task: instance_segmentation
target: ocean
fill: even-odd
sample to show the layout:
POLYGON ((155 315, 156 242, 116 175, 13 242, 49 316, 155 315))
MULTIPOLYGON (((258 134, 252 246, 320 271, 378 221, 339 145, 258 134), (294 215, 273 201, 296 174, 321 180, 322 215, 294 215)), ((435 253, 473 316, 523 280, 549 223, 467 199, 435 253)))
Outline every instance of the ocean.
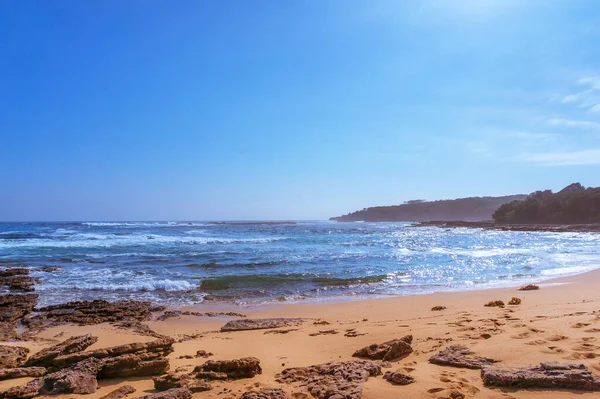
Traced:
POLYGON ((280 223, 148 222, 0 223, 0 266, 23 266, 31 268, 31 275, 42 279, 36 287, 42 305, 89 299, 140 299, 177 306, 224 302, 245 305, 280 302, 311 301, 418 294, 442 291, 455 291, 518 285, 587 271, 600 267, 600 234, 493 231, 465 228, 414 227, 407 223, 342 223, 321 221, 280 223), (43 266, 60 266, 59 270, 48 272, 39 270, 43 266))

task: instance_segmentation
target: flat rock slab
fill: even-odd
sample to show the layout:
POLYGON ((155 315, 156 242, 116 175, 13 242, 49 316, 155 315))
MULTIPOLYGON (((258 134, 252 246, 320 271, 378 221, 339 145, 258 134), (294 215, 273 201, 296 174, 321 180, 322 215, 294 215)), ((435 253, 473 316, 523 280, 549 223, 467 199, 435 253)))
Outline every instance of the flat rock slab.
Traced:
POLYGON ((54 361, 58 356, 81 352, 98 341, 98 338, 93 336, 90 334, 85 334, 87 335, 74 336, 60 343, 40 351, 32 355, 25 364, 28 367, 38 366, 41 367, 48 367, 52 366, 54 361))
POLYGON ((137 398, 138 399, 192 399, 192 392, 187 388, 174 388, 165 391, 137 398))
POLYGON ((241 397, 241 399, 291 399, 282 389, 276 388, 266 388, 258 391, 249 391, 244 393, 241 397))
POLYGON ((470 349, 462 345, 454 345, 448 347, 431 357, 428 362, 439 365, 473 369, 480 369, 491 365, 497 362, 496 360, 475 355, 470 349))
POLYGON ((196 367, 193 372, 197 374, 197 378, 212 379, 233 379, 252 378, 258 374, 262 373, 259 359, 252 357, 247 357, 245 358, 230 360, 210 360, 201 365, 196 367))
POLYGON ((388 341, 381 344, 373 344, 358 350, 354 352, 353 357, 368 358, 368 359, 389 361, 397 359, 400 357, 413 351, 411 344, 413 339, 412 335, 408 335, 399 339, 388 341))
POLYGON ((250 330, 269 329, 301 325, 306 320, 301 318, 267 318, 265 319, 245 319, 233 320, 226 323, 220 330, 223 332, 250 330))
POLYGON ((90 325, 108 322, 114 322, 126 320, 146 321, 153 318, 152 312, 165 310, 165 306, 153 306, 151 302, 145 301, 125 300, 113 302, 109 302, 104 300, 94 300, 92 301, 78 301, 45 307, 38 309, 42 317, 56 324, 73 323, 81 325, 90 325))
POLYGON ((40 367, 29 367, 25 368, 10 368, 0 369, 0 380, 28 377, 39 377, 43 376, 46 372, 46 368, 40 367))
POLYGON ((546 388, 578 390, 595 391, 600 391, 600 378, 593 375, 585 365, 581 364, 573 364, 548 362, 535 366, 530 366, 512 369, 508 368, 487 367, 483 368, 481 374, 485 386, 496 386, 516 388, 546 388))
POLYGON ((135 392, 136 390, 133 386, 129 385, 123 385, 117 389, 112 391, 108 394, 100 398, 101 399, 121 399, 126 396, 130 394, 135 392))
POLYGON ((28 348, 16 346, 0 345, 0 369, 7 368, 13 368, 18 367, 24 363, 26 359, 29 352, 28 348))
POLYGON ((356 361, 337 362, 333 362, 305 367, 290 368, 283 370, 280 374, 276 376, 276 381, 283 383, 290 383, 299 382, 310 392, 312 396, 318 399, 360 399, 362 395, 362 383, 366 382, 370 376, 376 376, 382 373, 380 364, 362 360, 354 360, 356 361))

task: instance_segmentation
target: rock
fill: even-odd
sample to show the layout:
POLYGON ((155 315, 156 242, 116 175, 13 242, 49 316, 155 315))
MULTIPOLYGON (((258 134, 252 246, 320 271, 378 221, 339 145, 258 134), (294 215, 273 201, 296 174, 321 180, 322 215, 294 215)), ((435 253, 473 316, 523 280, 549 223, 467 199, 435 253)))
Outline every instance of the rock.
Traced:
POLYGON ((101 399, 120 399, 128 395, 129 394, 136 392, 136 390, 133 386, 129 385, 123 385, 117 389, 112 391, 108 394, 100 398, 101 399))
POLYGON ((62 267, 58 266, 44 266, 40 267, 33 270, 44 272, 52 272, 62 270, 62 267))
POLYGON ((68 323, 73 323, 81 325, 89 325, 107 322, 114 322, 128 320, 146 321, 152 319, 152 312, 164 310, 164 306, 153 306, 151 302, 143 301, 126 300, 114 302, 110 302, 103 300, 96 300, 92 301, 78 301, 40 308, 39 311, 44 313, 44 317, 57 324, 68 323))
POLYGON ((507 303, 510 305, 520 305, 521 303, 521 299, 516 297, 514 297, 507 303))
POLYGON ((135 333, 141 335, 148 336, 160 339, 168 337, 158 333, 153 330, 148 326, 138 321, 132 320, 123 321, 112 324, 114 326, 121 329, 127 329, 131 330, 135 333))
POLYGON ((266 388, 259 391, 249 391, 244 393, 241 397, 241 399, 287 399, 291 398, 281 389, 277 388, 266 388))
POLYGON ((18 335, 16 329, 16 324, 8 323, 4 323, 0 322, 0 341, 9 341, 18 338, 18 335))
POLYGON ((141 356, 140 360, 146 361, 154 359, 164 358, 173 351, 173 346, 174 340, 170 337, 153 341, 141 343, 141 342, 126 344, 113 347, 99 349, 83 352, 74 353, 67 355, 59 356, 55 358, 52 367, 55 369, 61 369, 86 359, 91 358, 103 359, 110 358, 115 358, 122 355, 131 354, 135 354, 141 356))
POLYGON ((0 286, 7 286, 10 290, 15 291, 29 292, 35 290, 34 285, 40 282, 40 279, 24 275, 13 275, 15 276, 4 277, 0 277, 0 286))
POLYGON ((504 302, 500 300, 494 300, 496 301, 491 301, 484 305, 486 307, 504 307, 504 302))
POLYGON ((441 311, 446 309, 446 307, 444 306, 435 306, 431 308, 431 311, 441 311))
POLYGON ((24 385, 18 386, 14 386, 5 391, 0 392, 0 397, 4 399, 28 399, 33 397, 39 394, 39 391, 43 382, 41 379, 36 379, 24 385))
POLYGON ((164 312, 164 314, 158 317, 157 316, 157 320, 163 321, 169 318, 175 317, 186 316, 211 317, 220 317, 224 316, 239 317, 246 317, 246 315, 241 313, 235 312, 205 312, 185 311, 173 310, 169 310, 164 312))
POLYGON ((595 391, 600 391, 600 379, 592 374, 585 365, 581 364, 553 363, 542 363, 538 366, 530 366, 519 368, 508 369, 493 367, 486 367, 482 369, 481 375, 484 385, 489 386, 498 386, 514 388, 540 388, 563 389, 595 391))
POLYGON ((240 319, 227 322, 221 329, 222 332, 263 329, 267 329, 285 327, 301 325, 305 320, 301 318, 269 318, 267 319, 240 319))
POLYGON ((381 360, 390 361, 398 358, 413 351, 411 344, 412 342, 412 335, 407 335, 400 339, 393 340, 380 344, 373 344, 356 351, 353 355, 353 357, 358 357, 376 360, 381 360))
POLYGON ((195 357, 199 357, 206 358, 210 357, 214 355, 212 352, 208 352, 204 350, 198 350, 196 353, 195 357))
POLYGON ((0 322, 7 323, 14 323, 21 320, 26 315, 30 313, 37 304, 38 298, 37 294, 5 294, 0 296, 0 322))
POLYGON ((356 361, 338 362, 333 362, 305 367, 301 367, 284 369, 280 374, 276 376, 276 381, 283 383, 287 383, 300 382, 316 399, 360 399, 362 394, 362 386, 359 384, 366 381, 371 376, 376 376, 381 374, 381 366, 375 363, 361 360, 356 361))
POLYGON ((308 335, 310 336, 329 335, 334 335, 339 333, 337 330, 333 329, 329 330, 321 330, 315 333, 312 333, 308 335))
POLYGON ((38 392, 43 395, 53 395, 69 393, 80 394, 87 394, 94 393, 98 386, 96 376, 101 367, 102 362, 97 359, 88 359, 76 364, 70 368, 59 371, 42 377, 42 383, 38 392))
POLYGON ((29 352, 28 348, 16 346, 0 345, 0 369, 7 368, 13 368, 18 367, 23 364, 26 359, 29 352))
POLYGON ((401 373, 399 372, 395 372, 389 371, 384 374, 383 378, 389 382, 394 385, 406 385, 410 384, 414 382, 414 378, 406 374, 401 373))
POLYGON ((153 377, 154 385, 156 390, 163 391, 175 388, 179 388, 183 387, 187 388, 192 392, 201 392, 211 390, 212 386, 206 381, 195 378, 194 373, 169 373, 165 375, 157 377, 153 377))
POLYGON ((30 271, 28 268, 10 268, 8 269, 0 270, 0 277, 10 277, 24 275, 28 275, 30 271))
POLYGON ((0 380, 10 379, 14 378, 33 377, 41 377, 46 373, 46 369, 42 367, 28 367, 26 368, 10 368, 0 369, 0 380))
MULTIPOLYGON (((212 372, 217 373, 223 373, 230 379, 252 378, 258 374, 262 373, 259 359, 252 357, 247 357, 245 358, 230 360, 221 360, 217 361, 213 360, 209 360, 202 365, 198 366, 194 369, 194 372, 199 373, 208 373, 212 372)), ((202 374, 206 376, 211 374, 202 374)))
POLYGON ((87 335, 74 336, 58 344, 41 350, 30 357, 25 363, 26 367, 40 366, 41 367, 49 367, 53 366, 54 359, 62 355, 66 355, 79 352, 84 350, 98 341, 98 338, 93 336, 90 334, 85 334, 87 335))
POLYGON ((192 399, 192 392, 187 388, 174 388, 165 391, 137 398, 135 399, 192 399))
POLYGON ((446 348, 437 354, 430 357, 429 362, 434 364, 455 367, 473 369, 480 369, 496 362, 496 360, 475 355, 470 349, 462 345, 454 345, 446 348))
POLYGON ((170 366, 168 359, 161 356, 157 357, 155 354, 143 353, 138 354, 127 354, 109 358, 104 360, 103 366, 98 374, 98 378, 125 378, 135 376, 150 376, 163 374, 169 370, 170 366))
POLYGON ((540 287, 536 285, 532 284, 527 284, 529 285, 521 286, 519 289, 519 291, 523 291, 538 290, 540 289, 540 287))

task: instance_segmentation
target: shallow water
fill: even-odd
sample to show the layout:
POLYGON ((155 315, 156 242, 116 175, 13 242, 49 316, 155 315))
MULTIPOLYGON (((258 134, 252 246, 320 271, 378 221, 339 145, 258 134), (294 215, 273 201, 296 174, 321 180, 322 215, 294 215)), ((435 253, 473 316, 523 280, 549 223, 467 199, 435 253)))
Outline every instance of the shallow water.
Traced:
POLYGON ((401 223, 363 223, 299 222, 295 224, 217 224, 194 222, 84 223, 0 223, 0 266, 25 265, 34 268, 41 266, 61 266, 62 270, 50 273, 35 271, 31 274, 42 278, 42 283, 36 287, 42 304, 94 298, 114 299, 121 298, 147 299, 176 305, 193 304, 205 301, 229 301, 242 304, 277 301, 318 300, 353 296, 400 295, 512 285, 583 272, 600 267, 600 233, 505 232, 463 228, 447 229, 433 227, 419 228, 401 223))

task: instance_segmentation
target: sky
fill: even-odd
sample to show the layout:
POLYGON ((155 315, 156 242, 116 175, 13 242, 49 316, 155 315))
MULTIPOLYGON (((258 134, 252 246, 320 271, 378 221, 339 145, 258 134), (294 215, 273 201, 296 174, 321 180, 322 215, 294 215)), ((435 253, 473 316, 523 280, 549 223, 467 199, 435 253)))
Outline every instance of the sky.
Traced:
POLYGON ((369 206, 398 204, 407 200, 529 193, 539 189, 558 189, 577 181, 587 186, 600 186, 600 5, 597 0, 417 0, 413 1, 343 0, 202 0, 143 0, 65 1, 3 0, 0 4, 0 221, 131 220, 244 220, 325 219, 369 206))

